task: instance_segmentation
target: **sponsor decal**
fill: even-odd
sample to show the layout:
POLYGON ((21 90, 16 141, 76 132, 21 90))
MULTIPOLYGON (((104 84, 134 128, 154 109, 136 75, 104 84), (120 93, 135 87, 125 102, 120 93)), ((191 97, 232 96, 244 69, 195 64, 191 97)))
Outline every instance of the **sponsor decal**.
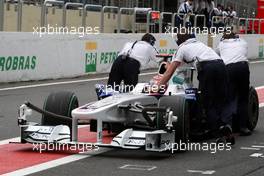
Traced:
POLYGON ((87 73, 92 72, 96 72, 97 57, 97 53, 93 53, 93 51, 97 50, 97 42, 93 41, 90 41, 85 43, 85 51, 86 49, 87 53, 85 53, 85 72, 87 73))
POLYGON ((100 65, 106 64, 111 65, 115 60, 117 58, 118 52, 112 51, 108 52, 90 52, 86 53, 86 64, 85 62, 86 67, 85 72, 87 73, 92 72, 96 72, 97 70, 97 66, 100 65))
POLYGON ((162 54, 174 54, 176 51, 176 49, 159 49, 159 53, 162 54))
POLYGON ((92 72, 96 72, 97 55, 97 54, 98 53, 86 53, 85 66, 86 64, 85 71, 87 73, 92 72))
POLYGON ((176 51, 176 49, 170 49, 166 48, 168 47, 168 41, 166 40, 161 39, 160 41, 159 39, 159 45, 160 49, 159 50, 159 54, 170 54, 170 55, 175 53, 176 51))
POLYGON ((168 45, 168 44, 167 40, 165 40, 161 39, 159 42, 160 47, 167 47, 168 45))
POLYGON ((118 52, 112 51, 110 52, 101 52, 100 55, 100 60, 99 64, 112 64, 115 60, 117 58, 118 52))
POLYGON ((36 67, 37 61, 37 57, 35 56, 11 56, 3 57, 5 56, 0 56, 0 71, 10 71, 27 70, 34 70, 36 67))
POLYGON ((98 65, 107 64, 111 65, 117 57, 118 53, 117 51, 98 52, 97 51, 98 47, 98 43, 96 42, 90 41, 85 43, 85 51, 86 49, 85 58, 85 71, 86 73, 95 72, 97 71, 97 67, 98 65))

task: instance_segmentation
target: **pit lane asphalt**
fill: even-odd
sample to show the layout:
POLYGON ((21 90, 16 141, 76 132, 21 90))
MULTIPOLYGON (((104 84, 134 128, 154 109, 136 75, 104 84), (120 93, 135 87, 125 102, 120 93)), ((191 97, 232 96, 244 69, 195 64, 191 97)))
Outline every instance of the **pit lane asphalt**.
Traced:
MULTIPOLYGON (((264 158, 255 158, 248 156, 257 151, 247 150, 241 150, 240 147, 249 147, 252 145, 264 145, 264 123, 263 118, 264 114, 264 110, 260 109, 260 120, 256 129, 253 135, 249 137, 238 137, 236 145, 229 151, 218 152, 214 155, 209 152, 195 151, 190 151, 183 153, 178 153, 173 155, 161 153, 153 153, 141 151, 114 150, 98 155, 54 168, 33 174, 37 176, 42 175, 48 176, 51 175, 123 175, 129 176, 134 175, 202 175, 198 173, 188 173, 187 170, 202 170, 200 171, 213 170, 216 172, 212 175, 239 175, 243 176, 264 175, 264 158), (150 171, 136 170, 125 170, 119 168, 127 164, 134 165, 155 166, 156 168, 150 171)), ((94 84, 99 81, 88 82, 50 86, 4 91, 0 91, 0 140, 19 136, 19 130, 17 126, 17 110, 20 104, 27 100, 41 107, 44 100, 50 92, 55 91, 64 90, 75 91, 81 104, 97 99, 94 93, 94 84)), ((251 64, 251 84, 256 87, 264 85, 264 63, 251 64)), ((148 81, 151 76, 143 76, 140 81, 148 81)), ((40 121, 40 118, 34 118, 34 121, 40 121)), ((12 86, 22 85, 21 84, 12 84, 12 86)), ((0 87, 9 87, 6 85, 1 85, 0 87)), ((264 149, 262 149, 259 153, 264 153, 264 149)), ((33 115, 39 117, 38 113, 33 115)))

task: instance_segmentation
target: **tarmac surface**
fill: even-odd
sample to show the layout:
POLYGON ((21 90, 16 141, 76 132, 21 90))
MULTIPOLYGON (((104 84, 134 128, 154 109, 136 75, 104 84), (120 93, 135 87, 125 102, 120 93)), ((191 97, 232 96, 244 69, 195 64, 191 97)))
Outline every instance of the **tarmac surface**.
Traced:
MULTIPOLYGON (((9 144, 5 143, 6 139, 14 138, 19 136, 19 129, 17 125, 18 107, 25 101, 29 101, 41 108, 45 99, 51 91, 55 91, 66 90, 75 92, 81 105, 97 99, 94 90, 94 84, 100 82, 104 83, 107 80, 101 79, 108 75, 100 75, 99 77, 87 78, 82 78, 36 82, 18 83, 0 85, 0 174, 19 175, 23 175, 30 174, 38 176, 67 175, 94 175, 98 176, 111 175, 120 176, 124 175, 128 176, 137 175, 165 176, 178 175, 214 175, 245 176, 257 176, 264 175, 264 109, 260 108, 258 125, 253 134, 248 137, 237 137, 235 145, 229 150, 219 151, 214 152, 212 145, 207 151, 189 151, 181 153, 160 153, 146 152, 142 150, 133 150, 101 149, 96 152, 92 152, 84 154, 53 152, 40 153, 32 150, 32 146, 23 144, 9 144)), ((264 88, 260 87, 264 85, 264 63, 255 63, 250 65, 251 73, 251 84, 256 87, 259 87, 259 94, 264 95, 264 88)), ((148 82, 153 75, 147 74, 140 77, 140 82, 148 82)), ((40 115, 35 113, 29 120, 33 121, 40 122, 40 115)), ((205 141, 209 145, 215 141, 205 141)), ((264 98, 261 96, 261 103, 264 103, 264 98)), ((85 131, 82 135, 85 141, 85 131)))

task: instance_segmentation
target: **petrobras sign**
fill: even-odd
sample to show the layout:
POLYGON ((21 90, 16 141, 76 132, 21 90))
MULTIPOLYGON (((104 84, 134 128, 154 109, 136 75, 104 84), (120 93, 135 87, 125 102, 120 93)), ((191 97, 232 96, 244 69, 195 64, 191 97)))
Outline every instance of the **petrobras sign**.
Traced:
MULTIPOLYGON (((81 37, 78 35, 62 35, 58 34, 54 35, 44 35, 40 37, 31 33, 25 32, 0 32, 0 73, 0 82, 9 82, 26 81, 65 78, 71 78, 84 75, 98 73, 108 73, 118 54, 126 42, 132 42, 140 39, 145 34, 104 34, 88 35, 81 37)), ((174 54, 177 48, 177 45, 171 35, 161 34, 154 34, 157 40, 156 43, 156 47, 160 54, 174 54)), ((149 64, 142 66, 142 70, 150 68, 158 68, 158 63, 152 60, 149 64)), ((207 36, 198 36, 198 39, 207 44, 207 36)))
POLYGON ((36 68, 37 62, 37 57, 35 56, 0 56, 0 72, 10 71, 25 70, 34 70, 36 68))

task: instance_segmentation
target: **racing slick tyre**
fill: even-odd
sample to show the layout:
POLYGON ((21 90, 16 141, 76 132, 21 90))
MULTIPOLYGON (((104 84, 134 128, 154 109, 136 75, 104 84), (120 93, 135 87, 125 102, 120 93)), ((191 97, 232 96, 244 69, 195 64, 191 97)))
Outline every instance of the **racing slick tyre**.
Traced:
MULTIPOLYGON (((76 95, 72 92, 64 91, 60 91, 62 92, 55 92, 50 94, 45 101, 43 109, 46 111, 47 111, 60 115, 68 117, 71 119, 72 118, 71 113, 71 111, 79 106, 78 100, 76 95)), ((42 118, 42 125, 49 125, 53 126, 60 125, 66 125, 70 127, 70 129, 72 125, 71 121, 64 121, 57 119, 54 117, 46 115, 43 115, 42 118)))
POLYGON ((175 131, 175 143, 187 143, 189 138, 189 125, 190 127, 189 120, 189 107, 185 97, 183 96, 166 96, 168 97, 164 97, 160 98, 159 105, 159 107, 162 107, 171 108, 172 111, 174 116, 177 116, 177 122, 174 122, 173 124, 173 128, 175 131))
POLYGON ((257 125, 259 114, 259 102, 257 92, 254 87, 250 87, 249 93, 249 97, 248 112, 248 118, 249 116, 248 123, 248 129, 252 131, 254 130, 257 125))

